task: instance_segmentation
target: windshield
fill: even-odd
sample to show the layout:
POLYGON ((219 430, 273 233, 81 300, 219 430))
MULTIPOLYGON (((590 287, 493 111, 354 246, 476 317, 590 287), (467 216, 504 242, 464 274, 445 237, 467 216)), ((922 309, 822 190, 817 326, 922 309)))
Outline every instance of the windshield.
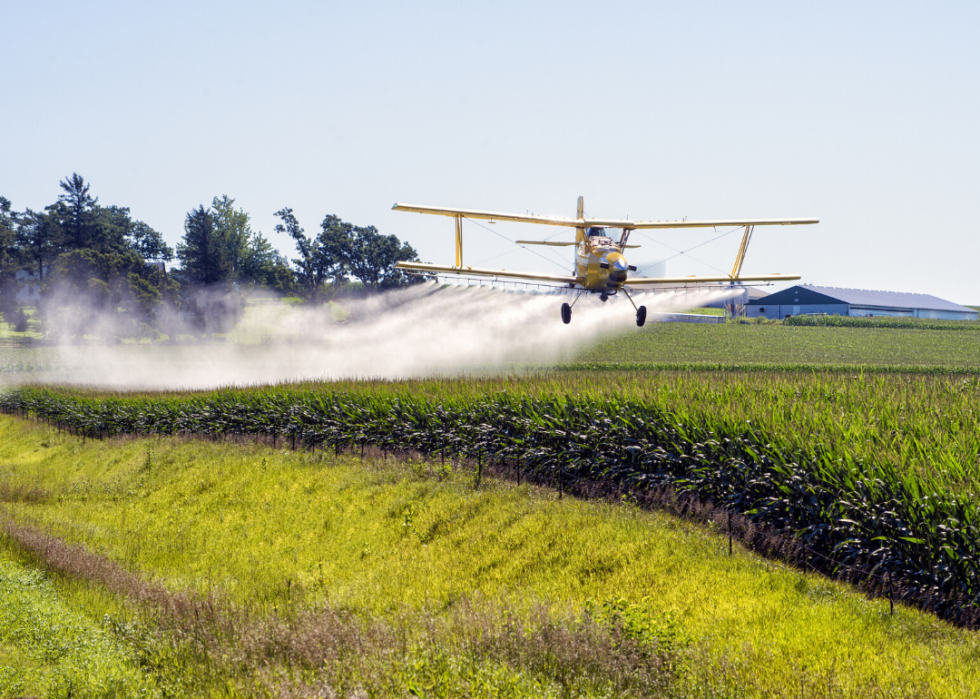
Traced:
POLYGON ((590 227, 588 230, 588 236, 591 237, 597 236, 602 237, 606 236, 605 228, 599 227, 590 227))

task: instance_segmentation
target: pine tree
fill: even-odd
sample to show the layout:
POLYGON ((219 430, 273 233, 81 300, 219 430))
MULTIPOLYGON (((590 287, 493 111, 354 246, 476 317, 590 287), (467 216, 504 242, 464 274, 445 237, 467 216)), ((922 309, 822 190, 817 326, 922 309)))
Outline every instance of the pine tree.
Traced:
POLYGON ((188 213, 185 222, 185 235, 177 246, 177 256, 181 263, 182 274, 190 283, 204 285, 215 285, 228 281, 232 273, 232 266, 225 246, 216 228, 212 213, 202 205, 188 213))
POLYGON ((59 183, 64 194, 60 195, 57 203, 47 208, 50 213, 59 220, 62 237, 62 247, 68 250, 96 247, 99 239, 98 210, 98 199, 91 197, 89 193, 90 187, 79 174, 73 173, 71 177, 59 183))

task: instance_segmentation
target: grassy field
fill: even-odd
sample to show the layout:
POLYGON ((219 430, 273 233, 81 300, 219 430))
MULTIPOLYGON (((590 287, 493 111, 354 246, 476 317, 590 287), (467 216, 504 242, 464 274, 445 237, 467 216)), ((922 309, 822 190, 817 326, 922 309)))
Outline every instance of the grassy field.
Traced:
MULTIPOLYGON (((142 674, 117 695, 251 695, 304 696, 324 683, 348 695, 357 687, 371 696, 385 696, 968 697, 980 692, 978 637, 917 611, 866 599, 845 586, 769 563, 735 547, 730 557, 723 535, 626 504, 559 499, 552 490, 488 479, 475 490, 471 474, 428 463, 398 463, 172 438, 83 441, 50 428, 3 416, 0 421, 0 478, 7 561, 0 583, 3 600, 17 595, 25 575, 44 590, 44 603, 93 628, 111 629, 104 649, 126 673, 134 657, 142 674), (24 572, 24 563, 56 571, 43 576, 24 572), (189 591, 213 601, 189 609, 189 591)), ((0 614, 3 658, 35 658, 35 647, 25 640, 24 615, 0 614)), ((67 653, 84 642, 62 634, 59 618, 36 618, 37 634, 60 637, 67 653)), ((107 696, 79 685, 73 696, 107 696)), ((22 691, 0 683, 3 696, 22 691)))
POLYGON ((869 368, 916 367, 980 368, 980 334, 955 330, 934 330, 852 327, 798 327, 779 324, 697 324, 666 323, 650 325, 642 330, 602 342, 582 352, 573 363, 628 363, 673 364, 702 363, 728 365, 760 364, 765 365, 863 365, 869 368))
POLYGON ((149 696, 155 693, 155 682, 140 670, 135 654, 99 620, 94 619, 83 609, 74 609, 63 599, 45 575, 14 560, 11 550, 0 551, 0 694, 5 697, 25 696, 149 696))

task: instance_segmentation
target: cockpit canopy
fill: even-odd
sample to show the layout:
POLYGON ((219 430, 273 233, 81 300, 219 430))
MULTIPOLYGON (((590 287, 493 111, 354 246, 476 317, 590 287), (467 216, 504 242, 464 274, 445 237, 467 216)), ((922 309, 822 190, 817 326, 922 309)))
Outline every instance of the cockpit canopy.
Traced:
POLYGON ((613 240, 607 236, 606 228, 600 227, 589 227, 587 230, 588 240, 593 248, 600 247, 605 247, 614 245, 613 240))

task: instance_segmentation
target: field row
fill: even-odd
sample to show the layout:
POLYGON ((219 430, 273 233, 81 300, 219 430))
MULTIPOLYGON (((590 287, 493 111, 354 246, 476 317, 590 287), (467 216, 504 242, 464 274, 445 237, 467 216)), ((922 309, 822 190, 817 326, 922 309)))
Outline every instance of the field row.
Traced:
POLYGON ((931 609, 972 626, 980 593, 978 557, 977 456, 980 452, 975 405, 979 382, 882 377, 860 382, 831 377, 728 377, 728 385, 683 378, 645 387, 626 378, 600 387, 570 379, 523 392, 520 381, 436 382, 409 384, 348 384, 244 390, 180 396, 89 397, 82 394, 33 389, 8 390, 0 399, 4 411, 37 416, 90 437, 135 434, 257 435, 293 448, 343 448, 372 445, 387 451, 415 450, 435 456, 470 459, 479 467, 488 459, 560 485, 586 481, 640 492, 664 486, 724 506, 755 522, 798 537, 824 567, 841 574, 853 568, 896 586, 931 609))

